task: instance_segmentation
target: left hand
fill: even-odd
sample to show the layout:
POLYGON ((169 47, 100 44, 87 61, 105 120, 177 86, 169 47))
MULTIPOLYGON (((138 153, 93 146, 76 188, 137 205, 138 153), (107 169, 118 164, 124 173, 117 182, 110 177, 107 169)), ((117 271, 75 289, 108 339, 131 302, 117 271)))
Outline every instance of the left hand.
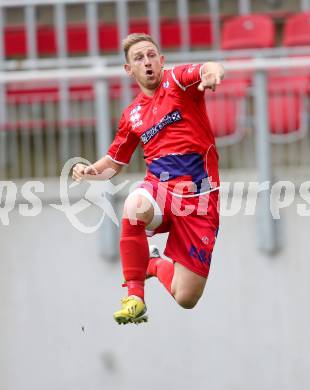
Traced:
POLYGON ((199 85, 198 86, 198 90, 203 91, 208 88, 213 90, 211 91, 215 91, 217 86, 220 84, 224 76, 224 70, 223 66, 219 63, 213 62, 208 62, 204 64, 203 65, 201 77, 201 81, 199 85))

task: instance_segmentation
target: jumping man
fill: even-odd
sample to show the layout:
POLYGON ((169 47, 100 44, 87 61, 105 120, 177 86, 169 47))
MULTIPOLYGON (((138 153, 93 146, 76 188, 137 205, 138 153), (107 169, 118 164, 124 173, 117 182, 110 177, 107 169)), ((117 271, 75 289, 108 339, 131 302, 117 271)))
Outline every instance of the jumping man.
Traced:
POLYGON ((139 143, 143 149, 147 168, 147 173, 143 183, 129 195, 125 201, 120 240, 120 250, 123 273, 128 291, 127 296, 122 299, 122 308, 113 314, 118 323, 138 323, 147 320, 144 293, 145 278, 156 276, 178 304, 185 308, 193 308, 201 297, 208 277, 212 253, 218 231, 219 221, 218 205, 219 191, 218 158, 215 142, 206 111, 204 95, 205 89, 215 90, 223 78, 224 72, 222 65, 214 62, 208 62, 196 65, 192 64, 177 66, 169 70, 164 70, 164 57, 160 52, 158 45, 149 35, 136 33, 128 36, 123 42, 126 63, 124 68, 128 75, 134 77, 140 88, 141 92, 123 112, 119 124, 118 132, 106 155, 90 166, 78 164, 73 169, 73 179, 78 181, 98 175, 107 179, 120 172, 122 167, 128 164, 132 155, 139 143), (149 248, 146 235, 169 232, 165 253, 172 261, 161 258, 157 248, 149 248))

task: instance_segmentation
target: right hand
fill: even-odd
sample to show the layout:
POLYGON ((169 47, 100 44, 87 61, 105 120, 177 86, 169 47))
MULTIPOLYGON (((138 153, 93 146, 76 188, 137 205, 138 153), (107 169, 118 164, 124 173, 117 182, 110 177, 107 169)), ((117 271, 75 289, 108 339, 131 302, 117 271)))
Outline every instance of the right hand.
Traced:
POLYGON ((89 175, 94 175, 98 174, 97 170, 91 165, 88 166, 84 164, 79 163, 74 166, 72 175, 72 179, 78 182, 80 182, 88 176, 89 178, 89 175))

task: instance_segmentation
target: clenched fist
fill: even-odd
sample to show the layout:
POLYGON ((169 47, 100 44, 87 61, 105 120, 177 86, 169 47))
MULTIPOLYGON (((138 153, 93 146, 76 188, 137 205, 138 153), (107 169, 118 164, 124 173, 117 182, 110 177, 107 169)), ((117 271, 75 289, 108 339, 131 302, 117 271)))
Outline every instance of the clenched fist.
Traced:
POLYGON ((98 173, 97 171, 92 165, 88 166, 84 164, 79 163, 74 166, 72 175, 72 179, 78 182, 79 182, 87 177, 86 176, 92 175, 96 175, 98 173))

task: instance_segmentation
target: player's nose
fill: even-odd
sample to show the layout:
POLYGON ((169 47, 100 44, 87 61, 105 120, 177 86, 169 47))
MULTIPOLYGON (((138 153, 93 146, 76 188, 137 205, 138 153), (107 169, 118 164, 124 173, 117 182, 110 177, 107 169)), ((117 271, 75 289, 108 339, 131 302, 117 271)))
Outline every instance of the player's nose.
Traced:
POLYGON ((144 62, 145 66, 150 66, 151 64, 150 60, 148 56, 144 56, 144 62))

